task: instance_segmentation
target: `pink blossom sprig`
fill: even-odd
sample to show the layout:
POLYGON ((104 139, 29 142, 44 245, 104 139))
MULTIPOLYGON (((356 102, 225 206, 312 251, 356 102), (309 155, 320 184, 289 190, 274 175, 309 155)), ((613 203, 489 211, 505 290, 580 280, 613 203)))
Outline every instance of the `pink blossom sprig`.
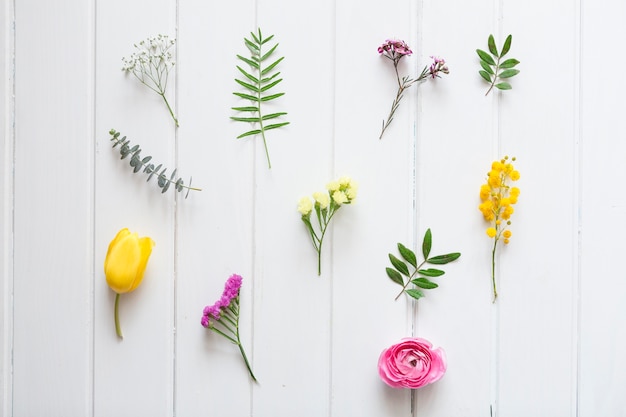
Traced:
POLYGON ((242 282, 242 276, 234 274, 227 279, 221 298, 212 305, 205 307, 201 321, 202 326, 219 334, 238 346, 247 368, 252 379, 256 382, 257 380, 254 375, 240 340, 239 331, 239 295, 242 282))
POLYGON ((398 85, 398 90, 395 98, 392 104, 391 109, 386 121, 383 119, 382 130, 379 139, 381 139, 386 129, 390 124, 403 96, 404 91, 414 84, 430 77, 434 79, 440 77, 440 73, 448 74, 449 70, 444 59, 431 56, 433 63, 429 66, 425 66, 417 79, 413 79, 408 76, 400 77, 398 70, 398 64, 402 58, 412 54, 412 51, 404 41, 393 39, 388 39, 382 45, 378 47, 378 52, 393 62, 398 85))

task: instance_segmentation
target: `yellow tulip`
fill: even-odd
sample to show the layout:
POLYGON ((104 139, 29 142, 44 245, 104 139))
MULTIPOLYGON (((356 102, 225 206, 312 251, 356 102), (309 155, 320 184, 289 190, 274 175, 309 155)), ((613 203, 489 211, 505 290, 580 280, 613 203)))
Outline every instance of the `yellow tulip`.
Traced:
POLYGON ((112 290, 116 292, 115 307, 115 319, 116 331, 119 337, 123 338, 119 323, 118 308, 120 294, 130 292, 134 290, 141 284, 148 261, 154 245, 154 241, 148 237, 139 238, 138 233, 132 233, 126 228, 122 228, 109 245, 104 264, 104 270, 107 283, 112 290))

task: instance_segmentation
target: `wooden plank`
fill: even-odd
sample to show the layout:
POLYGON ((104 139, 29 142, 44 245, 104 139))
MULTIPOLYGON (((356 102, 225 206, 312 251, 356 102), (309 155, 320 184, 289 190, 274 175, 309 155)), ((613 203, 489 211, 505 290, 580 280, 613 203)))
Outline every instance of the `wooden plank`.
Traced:
POLYGON ((0 309, 0 393, 0 415, 7 416, 12 406, 12 390, 11 367, 13 305, 11 296, 13 289, 13 178, 14 168, 13 164, 14 128, 13 124, 14 110, 13 90, 14 84, 13 66, 14 48, 14 28, 13 24, 14 12, 13 3, 6 2, 0 9, 0 90, 4 93, 0 99, 0 130, 3 134, 0 143, 0 197, 0 247, 0 301, 3 305, 0 309))
POLYGON ((599 415, 625 415, 626 401, 622 389, 626 384, 626 360, 622 354, 626 349, 626 331, 623 324, 626 319, 622 298, 626 288, 622 264, 621 235, 626 228, 626 200, 624 194, 616 191, 612 178, 618 179, 620 188, 626 156, 626 146, 620 124, 622 117, 621 105, 626 89, 622 82, 602 86, 603 73, 601 69, 609 53, 613 57, 611 65, 620 66, 625 62, 621 54, 613 54, 626 33, 622 23, 626 17, 626 6, 620 1, 604 1, 592 4, 581 1, 582 18, 580 71, 581 109, 581 168, 580 241, 580 330, 578 344, 580 351, 578 375, 579 379, 579 416, 588 417, 599 415))
MULTIPOLYGON (((212 304, 221 297, 226 279, 235 272, 243 277, 240 299, 240 335, 246 353, 252 364, 253 370, 258 371, 253 314, 255 279, 253 272, 254 200, 254 150, 257 139, 234 139, 248 126, 230 121, 237 98, 232 93, 239 90, 233 78, 238 77, 236 54, 246 54, 243 38, 254 28, 254 10, 248 1, 217 2, 181 1, 179 5, 179 100, 181 115, 186 120, 179 129, 178 154, 179 165, 203 191, 191 192, 188 198, 177 202, 177 265, 178 277, 176 299, 176 416, 216 415, 223 414, 250 415, 252 384, 243 360, 237 347, 219 335, 203 328, 200 323, 204 306, 212 304), (226 25, 224 16, 238 16, 226 25)), ((261 383, 266 383, 267 374, 256 372, 261 383)))
POLYGON ((305 412, 312 415, 327 415, 331 398, 329 386, 330 336, 331 311, 330 300, 332 258, 329 251, 323 253, 322 275, 317 276, 317 257, 297 207, 300 198, 322 190, 332 177, 333 109, 333 2, 327 0, 311 3, 260 0, 257 4, 256 24, 266 36, 273 34, 278 46, 276 57, 286 57, 280 64, 282 81, 277 91, 286 93, 268 108, 289 113, 285 117, 290 125, 268 132, 272 164, 271 171, 266 166, 259 137, 255 138, 254 297, 254 355, 260 383, 254 387, 252 415, 294 416, 305 412))
MULTIPOLYGON (((175 196, 172 190, 162 195, 154 179, 148 184, 143 173, 133 174, 127 159, 122 161, 117 150, 111 148, 109 130, 113 128, 128 136, 129 140, 143 149, 142 156, 152 156, 155 162, 162 163, 171 174, 176 164, 176 132, 174 123, 162 99, 131 76, 122 72, 122 57, 128 57, 135 51, 132 45, 158 33, 176 38, 176 2, 167 0, 133 2, 111 1, 98 3, 96 13, 96 120, 95 133, 97 150, 96 161, 95 194, 95 320, 94 407, 96 416, 172 416, 174 409, 174 297, 177 275, 175 264, 175 196), (114 328, 114 292, 107 286, 102 267, 109 243, 123 226, 142 236, 150 236, 156 242, 141 286, 131 293, 122 295, 120 303, 120 317, 124 339, 119 341, 114 328)), ((165 91, 176 112, 176 66, 165 91)), ((179 117, 182 125, 185 117, 179 117)))
POLYGON ((503 92, 500 97, 499 154, 516 156, 521 178, 517 185, 522 191, 510 225, 513 235, 509 246, 499 249, 500 292, 498 301, 499 335, 498 411, 501 415, 520 416, 575 416, 575 369, 577 350, 576 342, 577 242, 578 203, 577 198, 577 98, 574 93, 578 80, 576 76, 577 17, 575 3, 557 4, 534 1, 523 4, 506 4, 502 10, 503 17, 498 37, 500 45, 508 34, 514 34, 509 56, 520 60, 520 74, 510 80, 514 90, 503 92), (546 62, 542 44, 549 50, 550 61, 559 63, 565 70, 557 76, 550 74, 550 64, 546 62), (529 31, 527 22, 533 20, 533 30, 529 31))
POLYGON ((93 247, 90 243, 93 225, 93 120, 93 43, 94 23, 92 2, 70 1, 60 8, 58 4, 35 1, 15 2, 15 72, 20 75, 15 78, 14 234, 13 307, 13 394, 12 415, 47 415, 51 416, 90 415, 92 407, 92 299, 93 247))
MULTIPOLYGON (((335 28, 335 118, 334 171, 336 175, 349 175, 360 184, 359 194, 354 205, 342 209, 335 221, 332 237, 332 349, 331 364, 332 392, 331 415, 379 416, 388 414, 408 416, 411 412, 410 391, 390 388, 378 377, 377 364, 382 350, 411 334, 410 306, 405 298, 393 301, 399 289, 387 276, 385 270, 389 264, 388 253, 397 253, 396 243, 412 244, 414 223, 413 210, 413 154, 411 113, 414 108, 415 87, 408 91, 395 115, 393 122, 380 140, 382 120, 387 117, 397 89, 396 76, 391 62, 376 51, 386 39, 398 38, 415 48, 417 44, 409 1, 386 2, 384 13, 375 3, 337 2, 335 28)), ((415 57, 400 60, 399 69, 401 75, 415 75, 415 57)))
POLYGON ((419 55, 420 69, 432 62, 431 56, 439 56, 447 61, 450 73, 437 79, 430 79, 419 87, 417 111, 414 116, 417 170, 416 247, 420 247, 424 233, 430 228, 432 233, 432 255, 460 252, 462 256, 453 263, 434 267, 445 271, 445 275, 434 279, 440 287, 425 292, 425 297, 417 302, 414 335, 426 338, 446 352, 448 368, 441 380, 417 391, 416 415, 446 416, 461 415, 488 416, 494 390, 492 337, 497 330, 494 325, 489 270, 490 241, 485 234, 486 224, 478 209, 480 188, 491 163, 496 135, 492 127, 495 122, 493 97, 485 97, 486 86, 478 74, 479 66, 475 48, 484 48, 493 23, 493 1, 465 3, 443 1, 425 3, 417 24, 422 41, 419 55), (459 33, 465 41, 459 42, 459 33))

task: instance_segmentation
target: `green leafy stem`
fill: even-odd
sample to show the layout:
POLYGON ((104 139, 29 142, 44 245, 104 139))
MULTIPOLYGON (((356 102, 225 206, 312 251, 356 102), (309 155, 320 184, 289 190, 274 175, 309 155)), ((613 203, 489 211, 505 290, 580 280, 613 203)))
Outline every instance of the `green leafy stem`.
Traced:
POLYGON ((415 253, 404 245, 400 243, 397 244, 398 250, 404 261, 389 253, 389 258, 393 268, 387 267, 386 270, 388 276, 393 282, 402 286, 402 289, 395 299, 396 300, 404 293, 415 299, 423 298, 424 294, 420 289, 433 289, 439 286, 428 278, 438 277, 444 275, 445 271, 434 268, 423 268, 425 264, 441 265, 449 263, 454 261, 460 257, 461 253, 451 253, 435 256, 429 258, 432 245, 432 234, 429 228, 424 235, 422 246, 422 252, 424 259, 418 266, 415 253), (413 272, 410 271, 407 263, 412 266, 413 272), (409 284, 413 284, 415 288, 409 288, 409 284))
POLYGON ((119 150, 121 155, 120 159, 124 159, 130 155, 130 165, 133 169, 133 173, 137 173, 141 170, 148 175, 147 182, 155 175, 158 179, 157 184, 162 189, 162 193, 166 192, 172 184, 177 192, 183 191, 183 189, 187 189, 186 198, 191 190, 198 191, 202 189, 191 187, 191 176, 189 180, 189 185, 185 185, 181 177, 176 180, 176 168, 168 178, 165 174, 168 168, 163 168, 162 163, 156 166, 150 162, 153 156, 147 156, 142 159, 140 154, 142 150, 138 145, 131 146, 129 141, 126 136, 120 137, 120 133, 113 129, 109 131, 113 143, 112 148, 120 146, 119 150))
POLYGON ((238 84, 248 90, 247 92, 233 92, 234 95, 252 102, 251 106, 231 107, 234 111, 250 113, 247 117, 232 116, 231 120, 258 124, 258 128, 247 131, 239 135, 237 139, 253 135, 261 134, 263 141, 269 169, 271 165, 266 138, 266 131, 288 125, 290 122, 282 122, 265 124, 266 121, 276 119, 287 114, 286 112, 279 112, 264 114, 262 110, 262 104, 277 99, 286 93, 273 93, 269 94, 269 90, 279 84, 283 80, 279 78, 280 72, 275 72, 276 67, 285 57, 278 58, 268 65, 264 65, 278 46, 278 42, 266 52, 263 52, 263 46, 272 39, 274 35, 264 38, 259 27, 257 36, 251 31, 251 40, 244 37, 244 41, 251 54, 250 59, 237 54, 239 59, 249 65, 253 71, 247 71, 239 66, 236 67, 246 79, 234 79, 238 84))
POLYGON ((257 381, 240 339, 239 330, 239 297, 235 297, 228 307, 222 309, 220 319, 212 323, 209 329, 224 337, 234 344, 237 345, 239 349, 246 366, 251 378, 256 382, 257 381), (215 327, 217 324, 221 325, 222 329, 215 327))
POLYGON ((513 58, 507 59, 501 62, 501 60, 510 50, 512 39, 512 35, 508 35, 499 54, 493 35, 489 35, 488 42, 488 46, 490 54, 478 48, 476 51, 480 59, 480 64, 483 69, 478 72, 482 78, 491 84, 485 95, 488 95, 491 90, 495 87, 501 90, 512 90, 511 83, 500 80, 510 78, 518 74, 520 71, 513 68, 521 62, 513 58))

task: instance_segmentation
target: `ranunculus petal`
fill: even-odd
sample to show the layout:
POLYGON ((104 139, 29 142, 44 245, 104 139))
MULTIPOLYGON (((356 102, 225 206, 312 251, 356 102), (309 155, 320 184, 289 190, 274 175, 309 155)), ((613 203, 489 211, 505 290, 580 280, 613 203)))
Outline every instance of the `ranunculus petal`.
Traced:
POLYGON ((444 350, 440 348, 432 349, 432 345, 428 340, 420 338, 404 338, 398 343, 389 347, 382 352, 379 358, 378 368, 381 379, 387 384, 392 387, 399 388, 408 388, 415 389, 434 382, 440 379, 446 371, 446 362, 444 350))

